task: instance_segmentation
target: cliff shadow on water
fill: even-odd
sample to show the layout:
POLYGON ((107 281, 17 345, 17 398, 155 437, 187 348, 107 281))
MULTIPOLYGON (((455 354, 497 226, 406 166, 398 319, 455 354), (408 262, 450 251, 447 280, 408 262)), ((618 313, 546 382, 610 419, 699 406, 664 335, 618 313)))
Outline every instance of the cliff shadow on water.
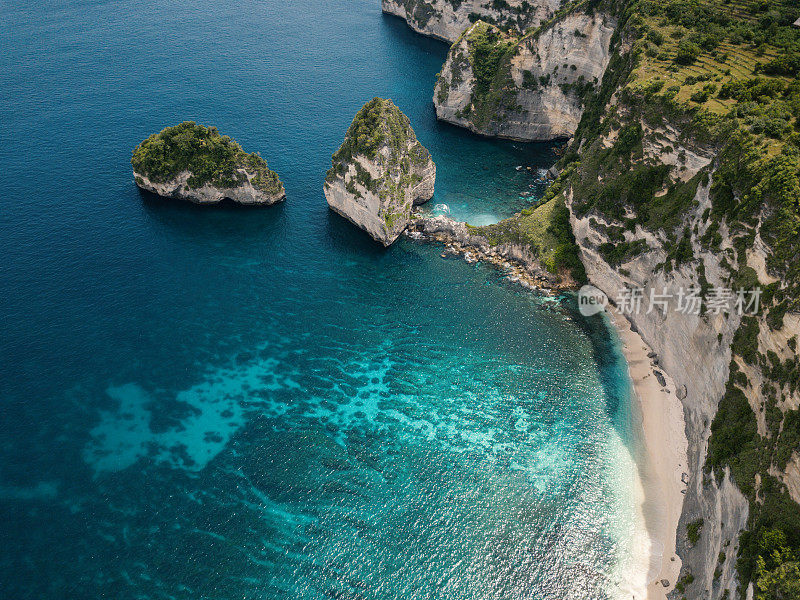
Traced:
MULTIPOLYGON (((402 17, 383 12, 381 12, 381 28, 384 34, 389 36, 399 44, 409 45, 424 52, 433 54, 441 57, 442 64, 446 57, 450 45, 448 42, 424 35, 421 35, 411 29, 402 17)), ((433 92, 431 87, 431 96, 433 92)))
POLYGON ((635 395, 628 372, 626 360, 619 346, 620 342, 615 331, 603 313, 588 317, 581 314, 578 309, 577 295, 571 292, 563 294, 560 298, 562 306, 573 320, 576 325, 587 337, 590 342, 599 378, 606 400, 607 412, 615 428, 636 462, 640 463, 637 449, 635 395))
POLYGON ((436 205, 446 205, 446 213, 454 219, 480 225, 496 222, 528 207, 544 194, 543 175, 558 159, 552 149, 564 142, 522 142, 481 136, 464 128, 437 119, 433 98, 437 76, 447 57, 449 44, 415 33, 402 18, 383 13, 381 20, 381 34, 390 41, 386 48, 392 49, 393 56, 378 55, 376 59, 390 64, 396 63, 398 54, 402 56, 402 62, 414 61, 403 73, 405 81, 395 81, 374 92, 393 101, 408 117, 419 141, 428 149, 437 168, 435 193, 432 199, 422 206, 424 210, 433 210, 436 205), (413 77, 415 85, 407 85, 413 77))
POLYGON ((226 199, 214 204, 194 204, 181 199, 162 197, 147 191, 137 188, 141 201, 142 210, 147 217, 160 225, 165 226, 185 239, 203 240, 207 243, 214 243, 214 237, 220 244, 230 240, 229 236, 234 230, 238 239, 245 239, 265 241, 285 228, 287 219, 287 206, 285 201, 269 207, 245 205, 226 199))

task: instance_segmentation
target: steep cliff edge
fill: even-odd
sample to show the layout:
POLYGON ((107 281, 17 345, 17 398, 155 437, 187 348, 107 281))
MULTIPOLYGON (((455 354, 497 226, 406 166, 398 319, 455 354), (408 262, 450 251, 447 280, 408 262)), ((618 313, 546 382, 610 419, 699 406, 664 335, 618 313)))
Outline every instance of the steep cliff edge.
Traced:
POLYGON ((265 160, 255 153, 248 154, 243 151, 240 145, 229 137, 220 135, 215 127, 207 127, 191 122, 185 122, 176 126, 168 127, 157 134, 153 134, 135 148, 131 161, 135 183, 141 188, 161 196, 186 200, 199 204, 213 204, 229 199, 240 204, 253 205, 270 205, 285 199, 284 187, 277 175, 269 169, 265 160))
MULTIPOLYGON (((731 354, 730 345, 741 320, 737 314, 694 314, 694 310, 678 312, 675 297, 681 292, 708 286, 726 287, 728 273, 722 268, 720 255, 702 249, 696 237, 692 241, 692 259, 672 270, 663 269, 674 247, 663 230, 644 229, 639 225, 617 237, 619 230, 624 230, 624 218, 635 218, 632 211, 619 220, 586 207, 586 201, 577 199, 583 192, 579 184, 570 186, 567 198, 574 230, 589 280, 619 304, 626 290, 643 290, 641 310, 631 310, 626 315, 633 328, 652 349, 656 366, 672 378, 683 406, 688 446, 688 465, 682 465, 685 498, 680 519, 671 525, 677 528, 674 543, 683 562, 682 578, 666 578, 665 592, 678 588, 679 598, 721 598, 724 593, 735 593, 738 584, 735 568, 739 534, 746 526, 749 512, 747 500, 726 475, 720 482, 704 475, 710 424, 717 410, 717 403, 725 391, 731 354), (649 313, 650 295, 672 294, 671 307, 665 312, 657 308, 649 313), (704 523, 702 534, 692 545, 688 541, 687 526, 700 520, 704 523), (612 248, 642 241, 638 249, 617 256, 612 248)), ((683 216, 691 231, 698 224, 698 236, 703 232, 702 215, 710 206, 709 193, 710 183, 697 182, 696 192, 685 194, 690 208, 683 216)), ((579 182, 581 177, 596 178, 596 174, 580 166, 575 181, 579 182)), ((682 173, 690 181, 698 172, 682 173)), ((601 147, 610 144, 604 136, 598 143, 601 147)), ((673 557, 666 553, 660 560, 669 562, 673 557)), ((587 150, 587 156, 598 149, 587 150)))
POLYGON ((382 12, 403 18, 414 31, 451 43, 458 39, 462 32, 478 19, 492 24, 521 33, 549 19, 560 6, 562 0, 382 0, 382 12))
POLYGON ((615 23, 613 18, 600 12, 591 14, 578 9, 564 12, 555 19, 525 35, 519 36, 479 20, 463 33, 451 47, 446 61, 437 79, 433 98, 438 118, 484 135, 520 140, 547 140, 571 137, 577 128, 583 109, 583 100, 588 92, 598 84, 607 66, 610 57, 609 46, 615 23))
POLYGON ((392 244, 405 229, 410 220, 413 205, 422 203, 430 199, 434 192, 436 169, 429 152, 419 143, 407 117, 389 100, 374 98, 359 110, 347 132, 344 141, 332 158, 332 166, 327 174, 323 189, 330 208, 349 220, 385 246, 392 244))
POLYGON ((800 93, 796 78, 800 62, 800 33, 788 26, 800 8, 778 0, 753 7, 753 14, 712 0, 659 2, 636 0, 624 7, 603 84, 586 95, 584 115, 560 168, 572 170, 563 192, 588 278, 613 299, 641 289, 643 309, 627 314, 634 328, 654 351, 656 364, 676 382, 684 409, 689 459, 683 508, 675 540, 682 567, 678 581, 667 581, 670 599, 710 599, 758 597, 768 600, 793 596, 800 588, 800 507, 797 502, 800 438, 800 362, 796 348, 800 327, 800 266, 796 261, 800 223, 800 159, 797 111, 800 93), (672 294, 668 311, 647 309, 651 295, 672 294), (689 291, 702 298, 696 309, 685 309, 689 291), (735 307, 740 298, 750 302, 757 290, 760 303, 755 307, 735 307), (758 42, 747 44, 740 34, 758 42))

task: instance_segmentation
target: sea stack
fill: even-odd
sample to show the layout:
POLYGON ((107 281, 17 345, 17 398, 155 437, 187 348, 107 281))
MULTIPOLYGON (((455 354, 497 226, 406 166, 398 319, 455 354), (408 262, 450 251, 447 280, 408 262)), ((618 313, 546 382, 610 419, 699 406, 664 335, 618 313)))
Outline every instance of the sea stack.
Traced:
POLYGON ((141 188, 161 196, 186 200, 199 204, 215 204, 226 198, 243 205, 270 205, 285 199, 284 187, 277 174, 269 169, 266 161, 257 153, 246 153, 237 142, 225 135, 220 135, 216 127, 208 127, 188 121, 164 129, 159 133, 150 136, 135 148, 131 161, 135 183, 141 188))
POLYGON ((325 177, 324 192, 330 208, 349 220, 385 246, 391 245, 405 229, 410 220, 413 205, 424 203, 433 196, 436 168, 427 149, 419 143, 407 117, 389 100, 374 98, 359 110, 347 132, 344 141, 332 158, 332 167, 325 177))

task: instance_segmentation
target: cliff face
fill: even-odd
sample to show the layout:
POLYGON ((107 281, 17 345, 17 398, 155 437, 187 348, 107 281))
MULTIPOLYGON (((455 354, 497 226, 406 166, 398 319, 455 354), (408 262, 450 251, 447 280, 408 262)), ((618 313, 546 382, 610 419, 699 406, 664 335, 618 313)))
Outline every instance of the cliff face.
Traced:
POLYGON ((226 198, 242 205, 272 205, 285 199, 285 192, 283 184, 278 184, 276 189, 265 190, 257 184, 257 174, 243 169, 236 170, 240 182, 237 186, 217 187, 210 183, 205 183, 200 187, 191 187, 189 181, 193 175, 190 171, 182 171, 177 176, 165 181, 152 181, 145 175, 134 171, 134 180, 139 187, 160 196, 189 201, 198 204, 217 204, 226 198))
POLYGON ((570 137, 576 130, 583 111, 583 97, 599 83, 608 64, 610 55, 609 47, 615 24, 614 20, 599 13, 591 15, 581 12, 573 12, 559 18, 552 24, 523 37, 510 36, 493 25, 479 21, 466 30, 453 45, 437 80, 433 98, 438 118, 484 135, 520 140, 547 140, 570 137))
MULTIPOLYGON (((637 313, 626 315, 635 330, 656 354, 656 363, 675 383, 683 408, 688 445, 684 503, 676 534, 676 548, 682 562, 683 592, 676 592, 676 598, 719 600, 727 590, 730 597, 735 599, 738 582, 735 566, 738 549, 738 539, 748 520, 748 501, 726 475, 720 483, 704 474, 710 427, 729 376, 730 345, 740 321, 737 315, 692 315, 670 310, 664 316, 658 309, 648 314, 645 307, 637 313), (704 523, 699 540, 692 546, 687 538, 687 526, 700 520, 704 523)), ((697 264, 683 266, 667 274, 661 267, 669 255, 669 244, 663 235, 638 229, 629 235, 630 239, 647 239, 648 251, 611 266, 598 249, 611 241, 604 229, 615 224, 596 214, 577 215, 573 212, 572 223, 589 280, 613 301, 626 287, 643 289, 646 299, 652 291, 660 295, 665 289, 674 292, 701 284, 697 264)), ((723 286, 725 281, 719 255, 704 251, 694 239, 693 249, 709 284, 723 286)), ((689 224, 699 223, 704 212, 709 206, 709 185, 698 187, 694 200, 695 206, 688 216, 689 224)), ((673 589, 678 581, 669 581, 668 589, 673 589)))
POLYGON ((451 43, 457 40, 463 31, 477 18, 496 25, 522 33, 528 28, 537 26, 552 16, 553 12, 559 8, 562 0, 508 0, 502 3, 491 0, 382 0, 382 11, 403 18, 414 31, 451 43))
POLYGON ((736 561, 760 551, 762 531, 740 538, 758 519, 778 522, 778 510, 797 515, 798 484, 796 423, 790 415, 800 404, 796 345, 800 329, 800 316, 790 312, 783 314, 772 298, 785 283, 768 273, 774 252, 761 238, 769 206, 745 226, 717 218, 712 189, 719 195, 722 185, 714 180, 724 169, 715 146, 698 142, 700 134, 686 134, 686 118, 658 116, 657 126, 641 114, 631 91, 626 104, 615 94, 604 110, 613 117, 594 142, 583 144, 575 172, 565 193, 574 233, 590 281, 614 300, 627 288, 644 290, 643 309, 628 315, 628 321, 654 351, 656 364, 674 380, 683 406, 688 450, 683 507, 676 533, 676 546, 682 565, 679 581, 669 581, 670 599, 716 599, 745 597, 756 573, 747 571, 743 582, 736 561), (758 288, 765 294, 756 316, 742 315, 733 305, 720 312, 708 307, 715 290, 752 290, 758 288), (704 308, 698 315, 677 310, 674 294, 693 288, 704 291, 704 308), (672 293, 671 310, 644 310, 651 293, 672 293), (765 488, 771 496, 766 515, 752 514, 764 505, 765 488))
POLYGON ((386 247, 397 239, 409 223, 413 205, 422 203, 430 199, 434 192, 436 169, 428 151, 418 142, 408 119, 391 101, 375 98, 364 106, 357 114, 346 135, 345 140, 332 159, 333 166, 328 172, 324 186, 324 192, 330 208, 349 220, 386 247))

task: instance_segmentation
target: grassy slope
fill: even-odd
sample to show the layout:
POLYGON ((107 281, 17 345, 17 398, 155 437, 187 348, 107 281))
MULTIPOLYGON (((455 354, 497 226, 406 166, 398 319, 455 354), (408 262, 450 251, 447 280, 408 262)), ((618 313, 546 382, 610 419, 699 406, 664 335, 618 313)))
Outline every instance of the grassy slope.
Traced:
POLYGON ((574 170, 568 169, 549 187, 544 197, 534 206, 496 224, 470 228, 476 233, 485 237, 493 244, 513 243, 527 246, 531 249, 547 270, 553 273, 567 272, 575 282, 580 284, 586 282, 586 273, 578 255, 578 249, 569 222, 569 215, 562 193, 574 170))

